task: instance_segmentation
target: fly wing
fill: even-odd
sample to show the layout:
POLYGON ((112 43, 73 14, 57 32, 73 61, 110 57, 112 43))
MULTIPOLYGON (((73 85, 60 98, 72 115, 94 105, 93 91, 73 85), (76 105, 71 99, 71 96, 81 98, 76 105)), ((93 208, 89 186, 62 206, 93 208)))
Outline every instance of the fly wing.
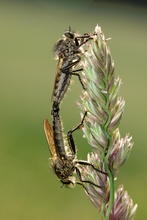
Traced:
POLYGON ((62 66, 63 59, 60 58, 58 61, 56 72, 54 83, 54 85, 51 99, 53 101, 54 96, 56 93, 56 91, 58 87, 59 79, 61 74, 60 69, 62 66))
POLYGON ((48 144, 51 156, 53 160, 57 158, 56 148, 55 146, 54 139, 54 135, 52 127, 46 118, 44 121, 44 130, 48 144))

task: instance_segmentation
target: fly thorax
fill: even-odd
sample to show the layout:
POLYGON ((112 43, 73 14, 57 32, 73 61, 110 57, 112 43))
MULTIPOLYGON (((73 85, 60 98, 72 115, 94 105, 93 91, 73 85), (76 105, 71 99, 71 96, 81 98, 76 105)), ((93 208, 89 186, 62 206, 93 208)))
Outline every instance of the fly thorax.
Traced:
POLYGON ((62 160, 58 158, 54 164, 54 170, 59 179, 62 180, 68 179, 71 175, 72 176, 75 169, 75 164, 74 166, 73 160, 64 160, 66 159, 62 160))
POLYGON ((54 47, 55 56, 57 56, 57 57, 62 53, 65 48, 65 41, 62 39, 58 40, 58 41, 54 47))

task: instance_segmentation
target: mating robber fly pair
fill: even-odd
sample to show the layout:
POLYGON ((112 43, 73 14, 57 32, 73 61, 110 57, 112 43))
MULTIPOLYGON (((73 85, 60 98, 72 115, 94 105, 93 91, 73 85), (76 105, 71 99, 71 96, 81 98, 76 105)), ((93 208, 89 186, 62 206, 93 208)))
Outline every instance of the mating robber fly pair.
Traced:
POLYGON ((68 185, 77 184, 81 185, 86 189, 83 183, 89 183, 95 186, 100 187, 94 183, 88 180, 83 180, 81 175, 80 168, 82 166, 89 166, 93 168, 93 169, 106 175, 107 174, 97 169, 91 164, 87 161, 80 160, 76 159, 76 149, 72 133, 78 129, 80 129, 83 124, 84 120, 86 116, 86 112, 80 124, 74 129, 69 131, 67 135, 67 144, 63 136, 61 120, 59 113, 59 107, 62 100, 70 84, 71 79, 72 75, 78 76, 80 82, 83 88, 84 88, 81 78, 78 72, 83 69, 74 69, 78 64, 80 62, 81 58, 80 54, 82 53, 80 47, 92 38, 96 34, 90 34, 92 35, 86 34, 80 36, 72 32, 69 27, 69 30, 64 33, 64 37, 58 41, 55 47, 55 53, 57 57, 58 61, 57 69, 54 86, 52 97, 53 104, 51 113, 53 117, 53 125, 52 127, 46 118, 44 121, 44 129, 46 137, 48 143, 51 156, 53 170, 62 183, 68 185), (79 180, 78 182, 75 178, 73 175, 75 171, 79 180))

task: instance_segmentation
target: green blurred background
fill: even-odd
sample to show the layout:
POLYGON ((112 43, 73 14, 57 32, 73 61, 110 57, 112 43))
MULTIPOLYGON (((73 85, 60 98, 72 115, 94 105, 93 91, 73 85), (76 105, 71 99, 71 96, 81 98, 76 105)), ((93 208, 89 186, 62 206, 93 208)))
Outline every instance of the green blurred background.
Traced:
MULTIPOLYGON (((116 187, 120 184, 124 184, 124 188, 139 206, 137 212, 136 219, 144 219, 147 214, 147 189, 146 191, 147 181, 146 171, 147 163, 147 141, 146 137, 147 127, 147 104, 146 100, 147 86, 147 8, 138 6, 107 3, 101 3, 98 1, 86 0, 76 1, 0 1, 0 116, 0 219, 5 220, 38 220, 42 219, 46 220, 53 219, 99 219, 99 214, 88 199, 82 188, 78 186, 73 189, 60 188, 60 183, 50 168, 48 163, 49 153, 43 130, 43 119, 48 117, 51 122, 50 114, 51 106, 51 95, 53 87, 57 61, 54 60, 53 47, 56 41, 61 37, 63 33, 70 25, 72 29, 81 33, 93 31, 97 22, 101 27, 106 37, 111 37, 112 39, 109 44, 113 58, 115 62, 116 74, 120 76, 123 82, 120 93, 126 100, 125 113, 119 129, 123 137, 129 131, 133 137, 134 147, 129 159, 123 168, 121 169, 116 182, 116 187)), ((79 110, 76 105, 75 101, 78 100, 81 93, 81 86, 76 78, 75 82, 66 96, 62 105, 61 112, 64 123, 65 132, 78 123, 80 119, 79 110)), ((87 143, 82 137, 82 132, 80 131, 75 134, 76 142, 78 146, 78 158, 82 159, 86 159, 86 153, 91 150, 87 143)))

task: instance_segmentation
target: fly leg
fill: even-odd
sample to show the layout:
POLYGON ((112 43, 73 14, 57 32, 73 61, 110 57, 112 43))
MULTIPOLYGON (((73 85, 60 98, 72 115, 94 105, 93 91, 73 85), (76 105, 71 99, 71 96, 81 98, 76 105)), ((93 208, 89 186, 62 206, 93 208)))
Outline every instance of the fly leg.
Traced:
MULTIPOLYGON (((76 171, 78 178, 79 179, 82 186, 84 185, 81 183, 88 183, 99 188, 103 187, 101 186, 100 186, 89 180, 83 180, 81 174, 80 170, 76 167, 76 171)), ((87 189, 85 190, 88 192, 87 189)), ((86 188, 85 185, 84 188, 86 188)), ((77 181, 76 183, 78 183, 77 181)), ((90 193, 88 193, 88 194, 89 194, 90 193)))
POLYGON ((76 153, 76 149, 73 137, 72 133, 79 129, 83 126, 84 121, 87 114, 87 112, 85 112, 83 117, 81 123, 77 125, 74 129, 68 131, 67 136, 68 143, 72 153, 73 154, 75 155, 76 153))
POLYGON ((70 74, 78 77, 79 81, 81 84, 83 89, 86 90, 86 89, 82 81, 81 76, 77 73, 75 72, 80 71, 82 71, 84 69, 77 69, 79 70, 72 71, 70 74))
POLYGON ((80 125, 79 123, 76 127, 69 131, 68 132, 69 135, 76 131, 77 130, 82 128, 84 121, 87 115, 87 111, 86 111, 83 116, 82 121, 81 119, 80 125))
POLYGON ((81 160, 77 160, 76 162, 81 165, 90 166, 91 167, 98 172, 108 176, 108 174, 96 168, 90 163, 86 161, 81 160))
MULTIPOLYGON (((75 154, 76 154, 76 149, 72 133, 79 129, 81 129, 83 125, 85 118, 87 114, 87 110, 84 114, 80 124, 79 124, 74 128, 73 129, 68 131, 67 135, 68 143, 72 152, 75 154)), ((77 163, 81 165, 90 166, 95 170, 98 172, 102 173, 103 174, 107 175, 108 174, 96 168, 94 168, 96 167, 87 161, 79 160, 77 160, 77 163)))
MULTIPOLYGON (((88 191, 84 184, 83 184, 83 182, 86 182, 82 180, 82 178, 79 178, 80 179, 80 182, 78 181, 75 182, 76 184, 81 185, 85 190, 87 192, 87 194, 89 194, 89 192, 88 191)), ((63 184, 61 185, 61 189, 65 185, 73 184, 74 185, 74 183, 71 180, 68 180, 68 181, 63 181, 62 179, 61 182, 63 184)), ((81 175, 79 170, 78 171, 76 170, 76 172, 79 172, 79 174, 76 175, 80 175, 80 177, 81 177, 81 175)), ((88 183, 94 184, 92 182, 88 181, 88 183)), ((95 184, 95 186, 98 186, 95 184)), ((77 168, 76 168, 77 169, 77 168)), ((87 182, 87 181, 86 181, 87 182)))
POLYGON ((75 38, 75 43, 78 42, 78 45, 76 44, 78 46, 78 48, 81 47, 83 44, 86 44, 89 40, 93 39, 92 36, 96 35, 96 34, 92 34, 91 35, 86 33, 83 35, 82 36, 78 36, 75 38), (79 43, 79 41, 78 41, 79 38, 81 40, 81 43, 79 43), (87 38, 87 39, 86 38, 87 38), (85 39, 86 39, 86 40, 85 39))
POLYGON ((74 61, 62 68, 62 69, 60 70, 64 72, 64 70, 66 74, 70 67, 71 68, 75 66, 81 61, 81 57, 77 55, 76 58, 78 59, 74 61))
POLYGON ((73 75, 77 76, 78 77, 83 89, 85 90, 85 88, 81 78, 80 74, 76 73, 83 70, 83 68, 82 68, 75 70, 70 71, 71 68, 75 66, 81 61, 81 57, 77 55, 77 60, 73 62, 61 69, 62 73, 73 75))

